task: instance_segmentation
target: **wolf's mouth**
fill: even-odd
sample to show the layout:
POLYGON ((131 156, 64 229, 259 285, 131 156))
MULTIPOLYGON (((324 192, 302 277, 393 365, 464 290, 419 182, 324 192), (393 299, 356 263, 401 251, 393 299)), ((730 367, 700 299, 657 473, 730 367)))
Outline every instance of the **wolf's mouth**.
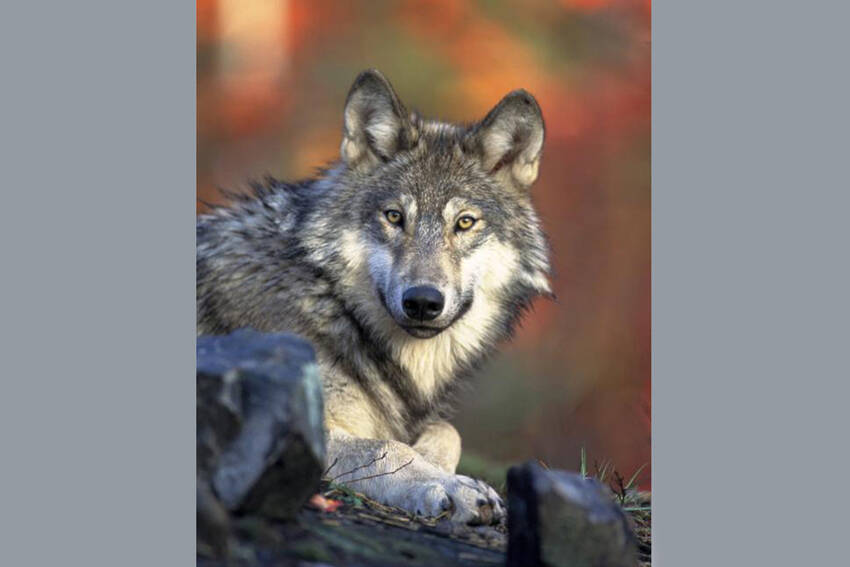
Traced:
POLYGON ((406 326, 400 325, 406 332, 412 336, 425 339, 434 337, 449 327, 438 328, 434 327, 418 326, 406 326))

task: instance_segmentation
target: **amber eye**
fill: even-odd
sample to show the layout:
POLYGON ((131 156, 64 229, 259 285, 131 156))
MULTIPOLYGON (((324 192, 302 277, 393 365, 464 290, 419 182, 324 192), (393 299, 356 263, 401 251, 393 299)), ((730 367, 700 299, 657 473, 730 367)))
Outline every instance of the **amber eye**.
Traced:
POLYGON ((456 226, 459 231, 465 231, 471 228, 475 223, 476 219, 468 215, 464 215, 458 219, 456 226))
POLYGON ((397 225, 401 225, 403 219, 402 215, 399 211, 395 210, 389 210, 385 212, 386 219, 392 224, 397 225))

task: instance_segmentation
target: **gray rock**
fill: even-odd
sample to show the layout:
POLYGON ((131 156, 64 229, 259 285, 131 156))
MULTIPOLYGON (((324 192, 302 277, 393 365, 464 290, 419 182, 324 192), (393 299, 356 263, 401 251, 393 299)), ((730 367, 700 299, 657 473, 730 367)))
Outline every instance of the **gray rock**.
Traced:
POLYGON ((594 479, 586 479, 577 474, 554 470, 547 470, 535 463, 530 462, 511 468, 508 473, 508 567, 531 567, 542 565, 553 567, 582 567, 586 566, 629 567, 636 565, 636 541, 625 514, 619 505, 613 501, 603 485, 594 479))
POLYGON ((196 481, 196 492, 197 512, 196 516, 197 536, 197 555, 206 557, 221 558, 226 557, 230 546, 229 536, 230 522, 227 513, 214 495, 206 480, 199 478, 196 481))
POLYGON ((197 338, 197 458, 199 482, 208 482, 217 499, 228 512, 253 513, 279 519, 292 518, 310 495, 317 491, 325 460, 322 393, 314 352, 309 343, 292 334, 265 334, 243 328, 225 336, 202 336, 197 338))

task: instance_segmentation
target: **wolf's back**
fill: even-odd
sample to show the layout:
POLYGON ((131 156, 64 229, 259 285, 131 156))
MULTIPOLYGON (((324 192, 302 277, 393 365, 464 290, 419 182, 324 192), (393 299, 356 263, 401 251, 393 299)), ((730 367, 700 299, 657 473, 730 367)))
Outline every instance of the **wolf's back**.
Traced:
POLYGON ((281 326, 288 326, 286 320, 276 319, 280 309, 270 310, 266 306, 284 303, 287 295, 308 291, 306 287, 315 286, 313 271, 302 263, 306 253, 298 236, 298 225, 309 205, 311 180, 291 185, 268 178, 263 184, 255 184, 248 195, 231 195, 229 205, 215 207, 208 213, 199 216, 196 225, 196 263, 197 325, 199 334, 220 334, 248 326, 267 331, 276 330, 281 326))

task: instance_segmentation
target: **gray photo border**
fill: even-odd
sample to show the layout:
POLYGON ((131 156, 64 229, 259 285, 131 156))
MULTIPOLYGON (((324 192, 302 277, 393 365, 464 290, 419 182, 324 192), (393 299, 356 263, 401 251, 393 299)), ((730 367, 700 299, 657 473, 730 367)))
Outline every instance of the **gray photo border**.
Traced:
POLYGON ((0 565, 189 565, 195 562, 194 336, 195 88, 195 3, 166 1, 116 2, 83 0, 51 3, 5 3, 0 10, 0 188, 0 241, 2 248, 2 372, 0 398, 0 518, 0 565))
POLYGON ((848 142, 847 3, 834 2, 707 2, 679 0, 653 3, 652 253, 653 257, 653 557, 655 565, 836 565, 846 561, 847 494, 840 494, 848 466, 848 332, 848 209, 848 142))
MULTIPOLYGON (((653 481, 655 565, 838 565, 845 556, 847 443, 848 253, 848 143, 847 4, 835 2, 702 2, 678 0, 653 5, 653 481)), ((194 385, 195 4, 158 1, 137 3, 81 2, 4 6, 0 18, 0 157, 3 193, 1 206, 3 374, 0 389, 2 565, 184 565, 194 563, 194 385)))

